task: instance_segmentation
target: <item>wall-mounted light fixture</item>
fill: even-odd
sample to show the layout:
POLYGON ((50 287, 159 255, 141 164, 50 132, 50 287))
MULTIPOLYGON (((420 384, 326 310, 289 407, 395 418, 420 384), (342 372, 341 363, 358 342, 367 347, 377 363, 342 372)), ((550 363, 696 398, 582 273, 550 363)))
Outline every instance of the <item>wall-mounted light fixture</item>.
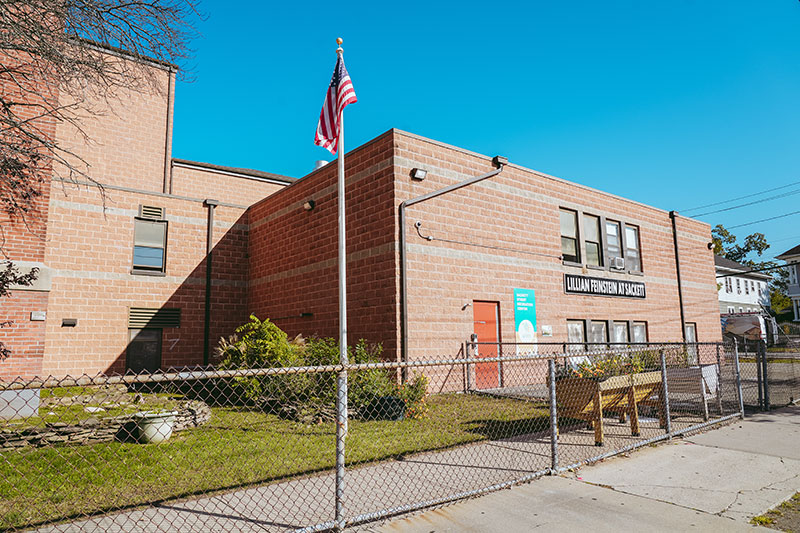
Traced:
POLYGON ((310 211, 314 209, 316 204, 314 200, 310 199, 303 204, 303 209, 307 211, 310 211))
POLYGON ((710 242, 707 244, 707 248, 710 250, 712 250, 714 247, 714 242, 710 242))
POLYGON ((411 174, 412 179, 418 180, 420 181, 425 179, 427 174, 427 170, 419 168, 416 168, 412 169, 411 174))

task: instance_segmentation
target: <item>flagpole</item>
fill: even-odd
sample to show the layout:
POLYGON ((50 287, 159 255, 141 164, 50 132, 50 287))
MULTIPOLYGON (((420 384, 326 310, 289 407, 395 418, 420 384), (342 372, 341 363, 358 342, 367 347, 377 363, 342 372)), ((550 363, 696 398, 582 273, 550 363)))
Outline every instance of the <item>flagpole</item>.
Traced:
MULTIPOLYGON (((340 364, 343 368, 339 373, 337 383, 337 424, 336 457, 336 501, 335 518, 337 530, 345 529, 344 509, 345 440, 348 429, 348 415, 347 372, 343 367, 348 364, 347 337, 346 273, 346 252, 345 195, 344 140, 344 121, 342 108, 339 120, 339 129, 337 149, 338 153, 338 267, 339 293, 339 354, 340 364)), ((340 59, 343 53, 341 38, 337 38, 337 53, 340 59)))

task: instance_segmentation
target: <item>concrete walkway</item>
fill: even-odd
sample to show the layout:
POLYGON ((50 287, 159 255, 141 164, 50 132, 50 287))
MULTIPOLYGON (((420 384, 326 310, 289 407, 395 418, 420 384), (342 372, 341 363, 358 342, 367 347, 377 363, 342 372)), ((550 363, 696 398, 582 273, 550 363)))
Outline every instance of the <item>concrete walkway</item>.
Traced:
POLYGON ((702 434, 616 457, 562 476, 541 478, 528 484, 438 509, 400 518, 366 529, 373 532, 522 532, 539 528, 551 531, 616 531, 633 529, 647 531, 739 531, 759 529, 749 524, 749 519, 768 510, 800 490, 800 407, 791 407, 765 414, 760 414, 702 434))

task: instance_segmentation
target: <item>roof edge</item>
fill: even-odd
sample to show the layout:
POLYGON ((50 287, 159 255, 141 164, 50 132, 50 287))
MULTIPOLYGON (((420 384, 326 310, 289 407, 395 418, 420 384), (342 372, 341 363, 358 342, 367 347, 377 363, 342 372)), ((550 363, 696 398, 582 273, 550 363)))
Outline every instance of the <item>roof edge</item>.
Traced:
MULTIPOLYGON (((578 187, 591 192, 602 194, 610 198, 625 201, 643 207, 657 211, 668 215, 670 211, 624 197, 579 183, 531 169, 509 162, 507 166, 544 178, 578 187)), ((395 133, 422 141, 472 156, 491 161, 492 157, 465 149, 416 134, 394 128, 392 129, 395 133)), ((695 218, 683 216, 682 218, 690 220, 711 227, 710 224, 699 220, 695 218)), ((675 214, 680 214, 676 210, 675 214)))
POLYGON ((241 178, 274 183, 289 185, 297 181, 297 178, 251 169, 235 167, 231 167, 219 165, 176 158, 172 158, 171 163, 180 167, 192 168, 215 172, 241 178))

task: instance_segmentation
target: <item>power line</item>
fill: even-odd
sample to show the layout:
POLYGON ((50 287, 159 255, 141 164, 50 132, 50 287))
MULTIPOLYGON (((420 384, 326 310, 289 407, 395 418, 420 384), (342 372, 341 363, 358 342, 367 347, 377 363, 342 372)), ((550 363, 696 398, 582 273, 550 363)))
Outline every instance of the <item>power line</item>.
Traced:
POLYGON ((800 239, 800 235, 796 235, 796 236, 787 237, 779 239, 772 240, 771 242, 781 242, 785 241, 790 240, 800 239))
POLYGON ((694 217, 700 217, 708 215, 732 210, 756 204, 785 197, 794 195, 800 193, 800 189, 798 189, 793 191, 754 201, 730 207, 689 216, 694 217))
POLYGON ((776 265, 778 266, 767 267, 738 272, 728 274, 718 275, 717 274, 716 278, 722 278, 738 276, 751 273, 757 273, 772 270, 781 269, 785 269, 790 265, 776 265))
POLYGON ((732 226, 731 226, 726 229, 732 229, 746 226, 759 223, 773 220, 793 215, 800 214, 800 211, 793 212, 768 218, 750 222, 732 226))
POLYGON ((752 197, 782 189, 784 189, 795 185, 800 184, 800 180, 796 182, 792 183, 771 189, 766 190, 751 194, 742 196, 727 200, 704 205, 685 209, 684 211, 690 212, 709 207, 725 204, 743 199, 752 197))

